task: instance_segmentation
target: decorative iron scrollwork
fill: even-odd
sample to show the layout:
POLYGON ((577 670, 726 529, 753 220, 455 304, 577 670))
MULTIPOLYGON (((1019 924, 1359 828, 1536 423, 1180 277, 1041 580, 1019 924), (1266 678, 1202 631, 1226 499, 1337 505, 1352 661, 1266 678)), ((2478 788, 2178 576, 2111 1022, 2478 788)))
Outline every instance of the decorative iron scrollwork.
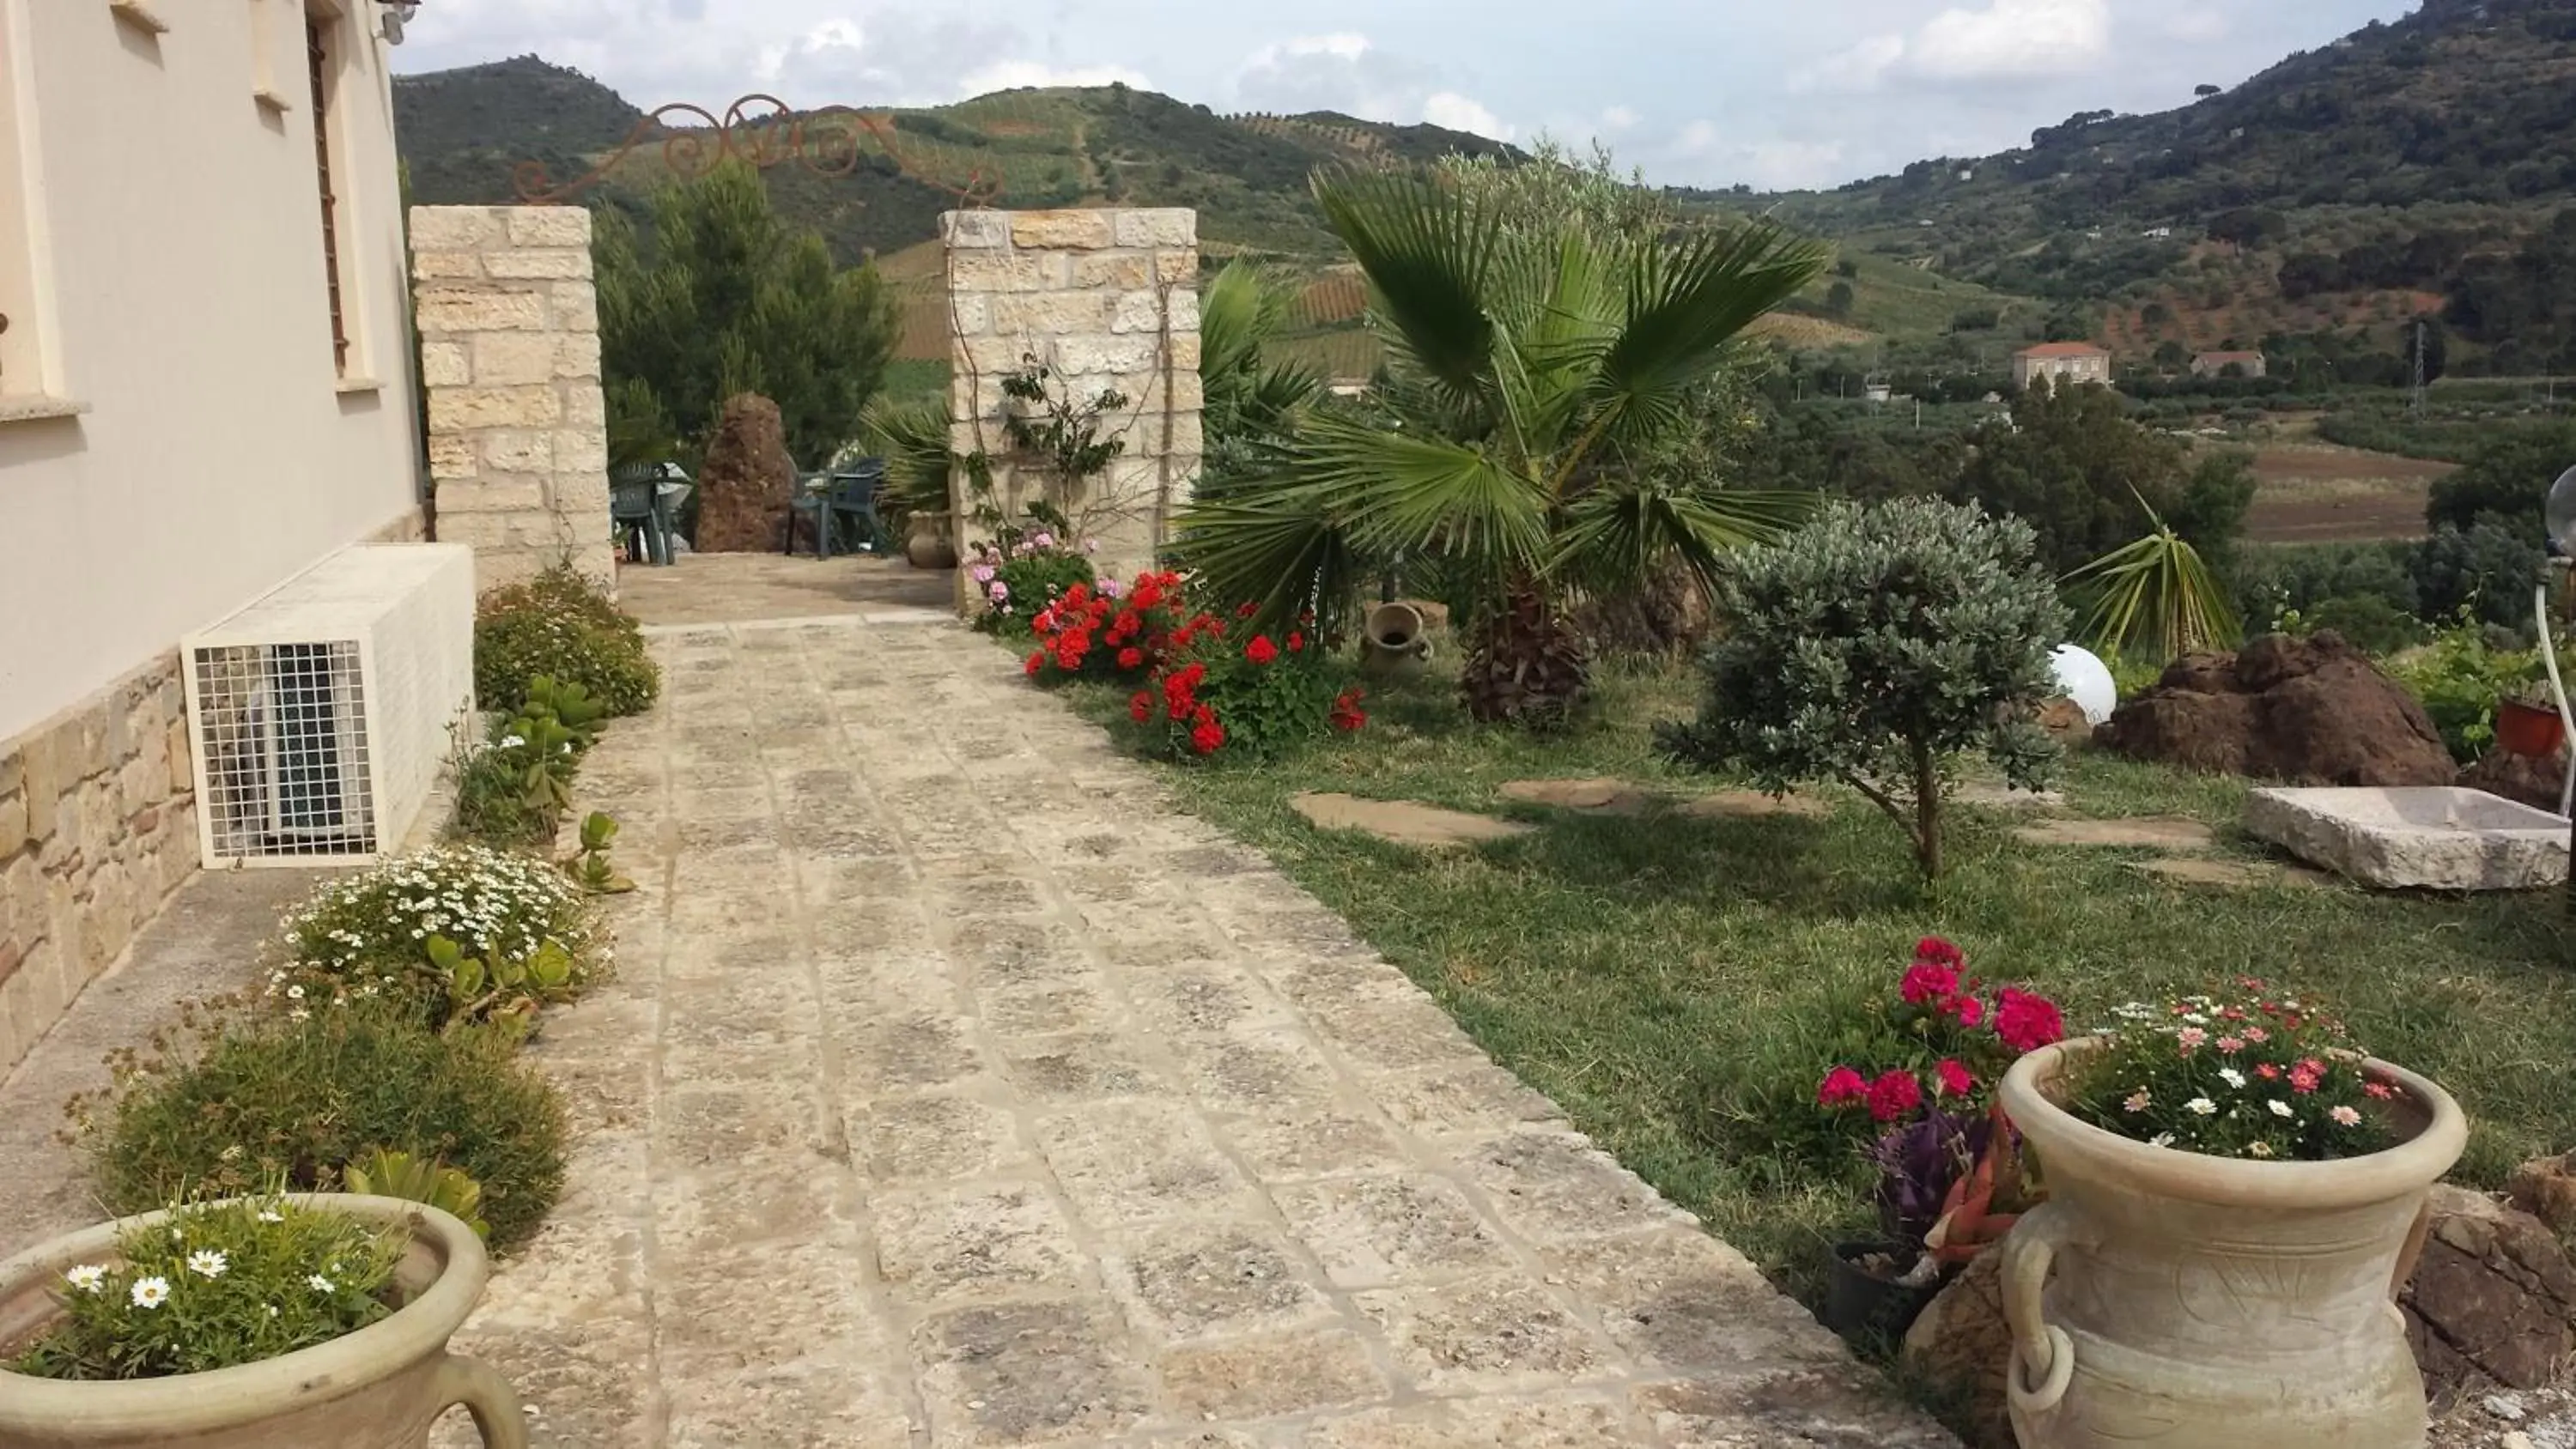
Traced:
POLYGON ((557 184, 543 160, 529 159, 513 165, 513 186, 522 203, 537 205, 567 202, 596 185, 659 131, 662 162, 671 175, 683 181, 696 179, 726 159, 739 159, 763 171, 791 162, 825 178, 847 177, 857 171, 871 142, 909 178, 954 196, 963 208, 988 207, 1004 190, 1004 178, 978 162, 961 178, 940 178, 916 157, 906 156, 893 115, 834 105, 799 111, 773 95, 753 93, 735 100, 720 116, 694 103, 663 104, 641 118, 614 150, 584 174, 557 184), (699 125, 671 125, 666 118, 693 118, 699 125))

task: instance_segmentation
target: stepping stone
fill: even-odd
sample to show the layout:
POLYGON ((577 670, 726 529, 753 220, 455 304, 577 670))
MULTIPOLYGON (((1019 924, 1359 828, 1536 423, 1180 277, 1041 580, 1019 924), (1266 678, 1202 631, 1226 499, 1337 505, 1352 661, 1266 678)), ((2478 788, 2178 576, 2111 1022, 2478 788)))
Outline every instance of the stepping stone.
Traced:
POLYGON ((1832 815, 1832 804, 1817 798, 1794 794, 1778 797, 1754 790, 1729 790, 1702 796, 1687 803, 1679 809, 1682 815, 1704 818, 1759 818, 1783 816, 1822 818, 1832 815))
POLYGON ((2014 832, 2016 838, 2026 843, 2056 847, 2146 847, 2174 851, 2206 850, 2216 843, 2210 828, 2194 820, 2178 817, 2140 817, 2136 818, 2053 820, 2026 826, 2014 832))
POLYGON ((1533 833, 1534 826, 1412 802, 1370 800, 1339 793, 1308 793, 1292 797, 1291 806, 1319 829, 1357 830, 1393 843, 1426 848, 1456 847, 1512 838, 1533 833))
POLYGON ((1642 814, 1657 798, 1643 789, 1612 777, 1597 778, 1511 781, 1500 786, 1499 793, 1507 799, 1585 813, 1616 815, 1642 814))
POLYGON ((1952 802, 1975 807, 2011 810, 2038 810, 2062 808, 2066 802, 2062 792, 2052 790, 2030 791, 1998 781, 1973 781, 1962 783, 1951 795, 1952 802))
POLYGON ((2214 860, 2188 857, 2170 857, 2130 863, 2132 870, 2173 883, 2231 889, 2250 889, 2275 885, 2312 889, 2328 884, 2331 877, 2303 868, 2264 863, 2214 860))

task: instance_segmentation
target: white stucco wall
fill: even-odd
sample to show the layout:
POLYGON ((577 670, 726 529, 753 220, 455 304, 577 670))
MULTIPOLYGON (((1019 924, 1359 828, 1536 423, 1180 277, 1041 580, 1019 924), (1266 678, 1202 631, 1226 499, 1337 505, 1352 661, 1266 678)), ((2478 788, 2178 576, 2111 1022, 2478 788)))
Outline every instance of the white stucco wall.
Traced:
POLYGON ((346 543, 399 530, 418 510, 420 464, 406 303, 407 273, 385 54, 373 4, 346 0, 332 102, 344 304, 353 337, 345 378, 334 368, 309 84, 304 58, 304 0, 141 0, 164 33, 115 15, 108 0, 0 0, 0 146, 18 146, 21 195, 0 195, 0 248, 33 255, 35 296, 0 295, 0 313, 35 319, 46 357, 34 360, 15 326, 0 371, 0 741, 72 705, 346 543), (81 405, 75 415, 34 418, 33 391, 81 405))

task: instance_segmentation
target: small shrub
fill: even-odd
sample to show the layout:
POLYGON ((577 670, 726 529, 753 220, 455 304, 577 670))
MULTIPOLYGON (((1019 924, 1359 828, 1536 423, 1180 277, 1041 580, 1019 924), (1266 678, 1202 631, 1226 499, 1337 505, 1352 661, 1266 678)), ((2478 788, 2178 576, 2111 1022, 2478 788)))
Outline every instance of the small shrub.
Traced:
POLYGON ((1322 667, 1322 648, 1299 627, 1278 636, 1260 632, 1237 640, 1221 621, 1202 613, 1174 633, 1165 663, 1130 701, 1130 718, 1150 731, 1164 753, 1186 759, 1220 755, 1260 757, 1325 736, 1328 730, 1355 731, 1366 724, 1358 688, 1343 688, 1322 667))
POLYGON ((2481 621, 2527 634, 2533 627, 2533 590, 2541 579, 2545 556, 2538 528, 2508 525, 2492 517, 2483 517, 2464 529, 2445 522, 2415 546, 2408 564, 2423 618, 2442 619, 2470 609, 2481 621))
POLYGON ((2358 647, 2375 655, 2388 655, 2424 643, 2432 632, 2414 616, 2396 610, 2379 597, 2365 595, 2328 598, 2297 618, 2303 629, 2286 632, 2301 632, 2331 628, 2358 647))
POLYGON ((2388 1147, 2393 1134, 2386 1108, 2398 1089, 2363 1069, 2361 1055, 2334 1020, 2296 998, 2274 998, 2259 981, 2247 979, 2228 1000, 2205 995, 2116 1007, 2108 1045, 2080 1060, 2063 1104, 2069 1113, 2099 1128, 2152 1145, 2215 1156, 2311 1162, 2364 1155, 2388 1147))
POLYGON ((438 1161, 377 1147, 342 1168, 342 1187, 345 1193, 388 1197, 425 1204, 450 1213, 481 1237, 489 1238, 490 1226, 481 1218, 482 1188, 468 1174, 438 1161))
POLYGON ((1097 582, 1095 569, 1088 555, 1044 528, 998 545, 977 544, 964 566, 986 605, 973 622, 980 631, 1010 637, 1027 637, 1034 631, 1033 619, 1076 587, 1089 587, 1097 582))
POLYGON ((475 637, 475 669, 477 694, 488 709, 517 710, 528 697, 530 684, 541 676, 581 686, 608 714, 622 716, 648 710, 658 696, 661 675, 645 650, 638 625, 586 579, 567 565, 556 565, 529 582, 492 591, 479 601, 475 637))
POLYGON ((72 1266, 55 1292, 64 1315, 8 1366, 22 1374, 64 1380, 131 1380, 199 1373, 267 1360, 337 1339, 390 1315, 393 1276, 404 1246, 402 1235, 354 1218, 268 1196, 181 1208, 170 1226, 128 1229, 108 1261, 72 1266))
POLYGON ((479 1182, 495 1248, 513 1247, 532 1233, 562 1189, 564 1113, 553 1087, 517 1059, 511 1034, 479 1027, 442 1035, 424 1031, 410 1014, 361 1000, 288 1018, 225 1012, 198 1016, 190 1040, 145 1057, 127 1052, 112 1058, 117 1083, 99 1098, 75 1099, 72 1113, 89 1131, 103 1199, 113 1212, 154 1208, 185 1194, 210 1197, 248 1193, 281 1181, 303 1191, 336 1189, 345 1167, 381 1148, 448 1163, 479 1182))
POLYGON ((541 860, 474 846, 454 846, 404 857, 324 885, 280 920, 282 961, 272 973, 268 991, 302 1010, 343 996, 363 1002, 389 996, 434 1028, 516 1012, 516 1000, 485 1001, 483 991, 459 995, 452 967, 440 964, 433 943, 451 940, 467 957, 532 963, 552 944, 569 960, 570 977, 559 998, 570 999, 605 974, 613 955, 606 931, 577 884, 541 860))
POLYGON ((1852 786, 1905 828, 1926 878, 1940 874, 1940 804, 1957 755, 1982 750, 2016 785, 2037 786, 2057 751, 2031 718, 2056 688, 2049 652, 2066 634, 2069 619, 2025 525, 1931 499, 1901 499, 1870 507, 1839 503, 1778 546, 1740 552, 1723 562, 1717 608, 1731 631, 1705 658, 1709 689, 1698 721, 1659 732, 1664 751, 1686 766, 1742 770, 1759 786, 1780 792, 1801 781, 1832 778, 1852 786))
POLYGON ((1177 573, 1143 573, 1124 591, 1112 580, 1073 584, 1036 613, 1031 623, 1037 647, 1027 659, 1027 672, 1044 684, 1080 678, 1137 679, 1160 663, 1174 635, 1184 627, 1187 617, 1177 573))
POLYGON ((2465 610, 2426 647, 2397 656, 2386 663, 2389 674, 2419 700, 2455 759, 2466 764, 2482 756, 2494 740, 2494 723, 2498 702, 2516 693, 2542 672, 2535 653, 2499 646, 2489 630, 2465 610))

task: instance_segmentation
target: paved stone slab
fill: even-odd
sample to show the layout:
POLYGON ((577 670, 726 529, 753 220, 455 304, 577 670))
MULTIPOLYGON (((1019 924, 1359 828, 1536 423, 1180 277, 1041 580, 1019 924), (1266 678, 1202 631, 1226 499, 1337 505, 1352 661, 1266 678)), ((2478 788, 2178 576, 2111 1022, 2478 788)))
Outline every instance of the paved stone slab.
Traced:
POLYGON ((2182 817, 2135 817, 2108 819, 2056 819, 2025 826, 2014 832, 2016 838, 2026 843, 2054 847, 2092 848, 2143 847, 2185 852, 2211 848, 2215 843, 2214 833, 2202 823, 2182 817))
POLYGON ((1654 805, 1658 797, 1643 787, 1610 777, 1573 779, 1522 780, 1507 782, 1497 790, 1504 798, 1590 814, 1629 815, 1643 813, 1654 805))
POLYGON ((2312 862, 2374 887, 2474 891, 2533 889, 2563 883, 2568 876, 2569 826, 2563 818, 2479 790, 2427 786, 2423 788, 2261 789, 2250 793, 2244 810, 2247 831, 2312 862))
POLYGON ((1776 796, 1753 790, 1725 790, 1697 797, 1680 807, 1680 814, 1705 818, 1768 818, 1772 817, 1825 818, 1833 813, 1832 803, 1815 797, 1795 794, 1776 796))
MULTIPOLYGON (((514 1375, 538 1446, 1189 1449, 1566 1449, 1687 1444, 1930 1446, 1938 1434, 1739 1257, 1572 1131, 1551 1104, 1487 1060, 1432 1001, 1257 855, 1173 809, 1152 775, 1023 679, 1009 655, 953 627, 847 614, 777 624, 733 616, 801 578, 767 562, 733 598, 689 599, 679 582, 739 564, 699 558, 655 578, 657 616, 700 620, 649 635, 673 685, 654 714, 614 726, 592 755, 582 785, 630 821, 620 862, 640 889, 614 902, 623 971, 588 1001, 555 1014, 533 1052, 579 1098, 566 1201, 532 1248, 503 1264, 460 1344, 514 1375)), ((473 1442, 452 1415, 438 1449, 473 1442)))
POLYGON ((2299 867, 2287 867, 2267 862, 2250 862, 2188 857, 2169 857, 2131 863, 2132 870, 2176 884, 2234 890, 2287 886, 2297 888, 2316 888, 2329 883, 2332 877, 2299 867))
POLYGON ((1532 833, 1529 825, 1406 801, 1370 800, 1339 793, 1307 793, 1292 797, 1291 806, 1319 829, 1356 830, 1396 844, 1430 848, 1456 847, 1512 838, 1532 833))

